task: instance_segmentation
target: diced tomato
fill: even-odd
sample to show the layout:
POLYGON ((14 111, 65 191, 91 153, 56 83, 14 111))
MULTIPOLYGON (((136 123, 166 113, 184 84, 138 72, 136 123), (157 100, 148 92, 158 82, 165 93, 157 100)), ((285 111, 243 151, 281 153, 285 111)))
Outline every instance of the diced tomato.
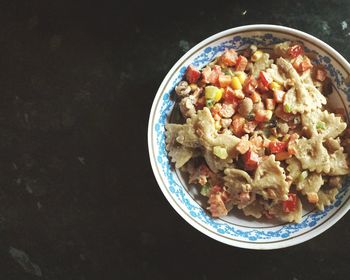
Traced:
POLYGON ((214 185, 211 189, 211 193, 217 193, 222 191, 222 187, 218 185, 214 185))
POLYGON ((230 75, 226 75, 222 74, 219 77, 219 83, 220 87, 225 88, 231 84, 232 80, 231 76, 230 75))
POLYGON ((271 153, 279 153, 285 151, 287 147, 287 142, 273 141, 271 141, 269 145, 269 150, 270 148, 271 153))
POLYGON ((273 93, 274 97, 274 101, 277 103, 282 103, 283 101, 283 97, 284 99, 285 92, 281 90, 274 90, 273 93))
POLYGON ((261 101, 261 97, 260 94, 255 91, 254 92, 250 94, 250 98, 252 99, 253 103, 259 103, 261 101))
POLYGON ((241 117, 236 115, 237 116, 234 116, 231 124, 231 128, 233 133, 234 134, 239 137, 244 133, 244 130, 243 130, 245 122, 245 118, 241 117))
POLYGON ((327 77, 327 72, 323 69, 319 68, 316 70, 315 77, 316 79, 320 81, 325 81, 325 80, 327 77))
POLYGON ((299 72, 303 72, 307 70, 312 68, 313 66, 309 58, 305 56, 300 56, 296 58, 293 64, 293 67, 299 72))
POLYGON ((272 110, 272 112, 275 108, 276 103, 274 99, 267 98, 265 101, 266 105, 266 109, 268 110, 272 110))
POLYGON ((288 194, 288 198, 285 202, 284 200, 282 205, 283 207, 283 212, 287 213, 294 212, 296 210, 297 204, 297 198, 296 194, 290 193, 288 194))
POLYGON ((261 80, 259 78, 258 83, 258 85, 257 90, 258 88, 259 92, 264 93, 268 91, 269 89, 269 88, 265 86, 261 80))
POLYGON ((202 73, 202 81, 205 83, 209 83, 209 77, 212 71, 210 67, 209 66, 205 66, 207 67, 203 68, 202 73))
POLYGON ((197 82, 201 75, 201 72, 196 68, 193 65, 189 65, 187 68, 186 73, 186 78, 189 83, 193 83, 197 82))
POLYGON ((248 62, 247 58, 241 55, 240 55, 237 60, 236 65, 236 71, 243 71, 245 70, 248 63, 248 62))
POLYGON ((237 60, 238 56, 235 50, 233 49, 229 49, 224 52, 219 59, 219 63, 221 63, 227 66, 232 66, 236 65, 237 60))
POLYGON ((236 105, 238 104, 238 100, 235 96, 234 90, 229 86, 227 87, 226 88, 224 94, 224 99, 226 103, 228 103, 236 105))
POLYGON ((260 71, 259 76, 260 79, 264 87, 266 87, 268 90, 269 85, 273 80, 270 75, 266 72, 264 71, 260 71))
POLYGON ((302 46, 297 44, 293 46, 288 49, 288 53, 291 58, 294 58, 298 56, 299 55, 300 55, 304 54, 304 50, 302 46))
POLYGON ((299 72, 303 72, 307 70, 312 68, 313 66, 309 58, 305 56, 303 60, 300 64, 299 68, 299 72))
POLYGON ((214 65, 214 66, 210 74, 208 79, 211 84, 215 85, 219 85, 218 82, 219 77, 222 73, 221 71, 221 67, 217 65, 214 65))
POLYGON ((257 88, 258 84, 257 80, 252 76, 249 76, 245 81, 243 85, 243 92, 247 94, 251 94, 254 93, 256 88, 257 88))
POLYGON ((247 170, 252 170, 256 169, 259 163, 259 158, 258 154, 254 152, 251 149, 243 155, 243 159, 246 171, 247 170))
POLYGON ((268 110, 266 110, 260 109, 262 110, 257 110, 255 113, 255 120, 258 122, 265 122, 270 120, 272 116, 272 111, 268 110))

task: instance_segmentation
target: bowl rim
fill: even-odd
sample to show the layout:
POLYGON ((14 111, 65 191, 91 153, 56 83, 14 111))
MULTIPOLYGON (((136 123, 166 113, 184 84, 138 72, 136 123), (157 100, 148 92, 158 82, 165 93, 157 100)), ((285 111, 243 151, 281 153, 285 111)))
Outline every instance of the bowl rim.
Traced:
POLYGON ((266 250, 275 249, 279 249, 296 245, 309 240, 327 230, 344 216, 350 208, 350 200, 344 203, 343 207, 333 217, 329 219, 320 226, 302 236, 287 240, 274 243, 261 244, 257 243, 246 243, 228 239, 219 235, 217 235, 208 230, 203 226, 195 222, 187 215, 185 211, 178 206, 167 191, 165 191, 166 186, 164 186, 156 167, 157 164, 153 156, 154 152, 152 145, 153 125, 151 120, 156 111, 157 100, 161 97, 163 91, 162 89, 173 73, 186 59, 192 55, 208 43, 220 37, 228 36, 233 33, 246 32, 258 30, 277 32, 281 32, 300 37, 308 40, 326 50, 337 59, 340 64, 350 73, 350 64, 341 54, 332 47, 318 38, 303 31, 288 27, 279 25, 265 24, 251 24, 227 29, 212 35, 201 41, 185 53, 170 69, 160 85, 155 96, 154 97, 149 117, 147 138, 148 142, 149 157, 153 172, 159 187, 169 203, 180 216, 192 226, 202 233, 222 243, 232 246, 248 249, 266 250))

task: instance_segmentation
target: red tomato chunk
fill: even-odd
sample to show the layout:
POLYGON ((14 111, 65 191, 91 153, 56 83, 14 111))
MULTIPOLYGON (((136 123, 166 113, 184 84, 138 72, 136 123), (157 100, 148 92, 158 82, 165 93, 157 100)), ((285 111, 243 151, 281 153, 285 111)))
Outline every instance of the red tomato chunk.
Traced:
POLYGON ((288 49, 288 53, 290 57, 294 58, 298 56, 298 55, 302 55, 304 52, 304 50, 302 46, 300 45, 295 45, 293 46, 288 49))
POLYGON ((279 153, 285 151, 287 147, 287 142, 273 141, 271 141, 269 145, 269 150, 270 148, 271 153, 279 153))
POLYGON ((227 66, 232 66, 236 65, 237 59, 238 57, 236 51, 233 49, 228 49, 230 50, 226 50, 219 59, 220 60, 218 61, 227 66))
POLYGON ((237 60, 236 65, 236 71, 243 71, 245 70, 248 63, 248 62, 247 58, 241 55, 240 55, 237 60))
POLYGON ((297 198, 296 194, 290 193, 288 195, 288 199, 285 201, 283 201, 283 212, 287 213, 294 212, 296 210, 297 204, 297 198))
POLYGON ((264 87, 268 88, 269 85, 273 80, 269 74, 263 71, 261 71, 259 75, 260 78, 264 87))
POLYGON ((201 72, 192 65, 189 65, 186 72, 186 78, 189 83, 193 83, 197 82, 201 75, 201 72))
POLYGON ((254 152, 251 150, 248 151, 248 152, 243 155, 243 159, 245 166, 246 169, 249 170, 253 170, 257 168, 259 162, 259 158, 258 154, 254 152))

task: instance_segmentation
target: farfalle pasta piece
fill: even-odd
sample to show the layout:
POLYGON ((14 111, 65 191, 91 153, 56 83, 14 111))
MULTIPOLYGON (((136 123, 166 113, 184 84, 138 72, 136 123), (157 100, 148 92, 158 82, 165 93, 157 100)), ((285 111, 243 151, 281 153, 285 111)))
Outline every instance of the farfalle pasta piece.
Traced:
POLYGON ((340 191, 336 188, 332 188, 332 189, 325 190, 321 189, 318 193, 318 197, 319 199, 317 203, 316 202, 316 206, 319 210, 323 211, 325 206, 329 206, 330 205, 336 200, 336 196, 339 192, 340 191))
POLYGON ((264 207, 263 205, 258 202, 260 201, 255 200, 255 201, 243 208, 242 207, 243 213, 247 216, 252 216, 259 219, 260 218, 262 217, 262 213, 264 212, 264 207))
POLYGON ((194 125, 196 130, 197 135, 199 136, 199 140, 202 145, 209 150, 212 150, 214 146, 220 146, 226 148, 226 149, 230 158, 236 155, 236 151, 235 146, 240 142, 239 138, 233 135, 225 134, 218 134, 215 128, 215 123, 213 118, 209 109, 205 107, 197 112, 197 118, 194 125))
POLYGON ((323 104, 326 104, 326 99, 316 88, 309 85, 305 85, 301 79, 301 78, 290 62, 283 58, 277 58, 277 64, 282 70, 286 72, 289 77, 294 83, 294 87, 290 88, 285 95, 284 100, 284 106, 288 106, 292 113, 301 113, 312 110, 314 108, 322 107, 323 104))
POLYGON ((347 161, 347 154, 344 153, 344 148, 340 148, 332 154, 330 154, 330 171, 326 174, 331 176, 344 175, 349 174, 350 170, 347 161))
POLYGON ((346 123, 342 121, 341 117, 337 117, 332 113, 330 113, 326 110, 322 111, 318 109, 302 114, 302 122, 303 126, 307 129, 306 131, 309 137, 318 136, 324 138, 335 138, 341 134, 346 128, 346 123))
POLYGON ((186 147, 192 148, 196 148, 200 147, 200 145, 198 137, 195 132, 195 130, 190 122, 188 118, 188 123, 184 124, 167 124, 165 125, 166 131, 166 140, 167 146, 173 145, 176 144, 180 144, 186 147))
POLYGON ((234 168, 226 168, 224 171, 225 176, 224 177, 224 185, 230 189, 230 190, 234 191, 239 190, 237 191, 249 192, 251 189, 252 179, 248 173, 243 170, 234 168))
POLYGON ((170 146, 169 151, 168 153, 171 158, 171 161, 175 163, 175 167, 178 168, 180 168, 191 159, 194 154, 194 150, 190 148, 188 148, 184 146, 178 145, 179 146, 172 145, 174 146, 170 146))
POLYGON ((302 172, 302 167, 300 161, 294 156, 286 160, 287 166, 288 176, 290 176, 294 182, 298 181, 302 172))
POLYGON ((303 137, 303 138, 297 140, 294 146, 297 152, 295 156, 301 163, 303 169, 307 169, 311 171, 315 171, 319 173, 324 172, 326 173, 330 171, 330 158, 326 149, 322 144, 322 139, 318 137, 314 137, 310 139, 307 139, 303 137))
POLYGON ((324 183, 324 181, 321 174, 315 173, 311 173, 304 179, 299 181, 297 185, 297 190, 301 191, 303 193, 302 194, 306 195, 309 202, 312 203, 317 203, 319 199, 318 197, 318 193, 320 189, 324 183))
POLYGON ((214 153, 210 150, 205 149, 203 152, 203 156, 208 166, 212 171, 216 173, 220 171, 225 169, 225 168, 230 166, 233 162, 233 159, 230 157, 225 158, 227 159, 221 159, 213 154, 214 153))
POLYGON ((289 189, 289 185, 286 181, 286 176, 282 167, 280 167, 280 162, 275 160, 275 155, 270 155, 260 163, 258 167, 255 172, 254 179, 252 184, 254 192, 260 194, 266 199, 272 198, 270 199, 286 200, 288 196, 289 189))

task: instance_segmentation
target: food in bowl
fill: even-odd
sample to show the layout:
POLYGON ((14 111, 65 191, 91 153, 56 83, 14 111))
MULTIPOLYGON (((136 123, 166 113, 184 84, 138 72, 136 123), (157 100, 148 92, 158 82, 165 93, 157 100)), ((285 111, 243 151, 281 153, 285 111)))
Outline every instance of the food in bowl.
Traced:
POLYGON ((344 149, 348 144, 345 138, 347 134, 344 112, 340 108, 333 112, 327 106, 327 96, 332 90, 331 82, 324 67, 313 63, 301 44, 288 41, 275 45, 272 51, 259 49, 254 45, 238 54, 232 47, 226 50, 207 65, 199 70, 192 65, 188 65, 184 78, 175 88, 177 102, 181 117, 179 122, 166 124, 166 141, 168 154, 175 166, 188 174, 188 183, 201 186, 200 193, 207 198, 209 212, 214 217, 225 217, 234 207, 241 209, 246 216, 274 218, 287 222, 300 222, 302 215, 303 203, 311 203, 321 210, 333 202, 341 186, 342 176, 349 174, 349 167, 344 149))

